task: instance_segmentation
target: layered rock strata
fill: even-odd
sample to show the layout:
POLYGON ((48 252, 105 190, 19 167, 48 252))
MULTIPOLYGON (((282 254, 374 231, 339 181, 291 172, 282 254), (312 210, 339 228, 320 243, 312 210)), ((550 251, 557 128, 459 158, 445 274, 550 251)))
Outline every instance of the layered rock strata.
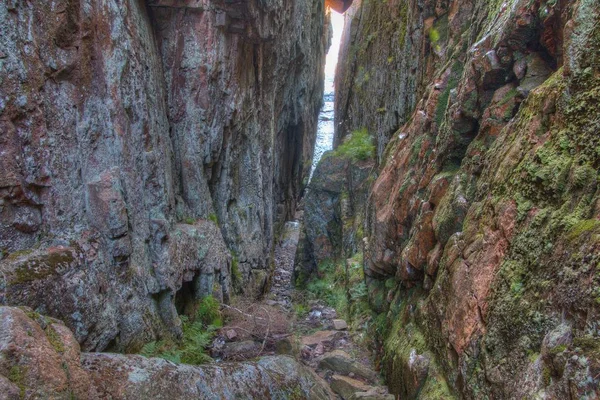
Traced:
POLYGON ((11 1, 0 3, 0 171, 0 303, 25 305, 65 321, 85 350, 132 350, 157 336, 181 334, 177 315, 196 299, 209 294, 226 301, 230 293, 233 255, 244 287, 263 287, 276 228, 292 214, 310 167, 318 111, 321 103, 324 54, 327 44, 323 1, 259 1, 237 2, 213 0, 162 1, 62 0, 23 2, 11 1))

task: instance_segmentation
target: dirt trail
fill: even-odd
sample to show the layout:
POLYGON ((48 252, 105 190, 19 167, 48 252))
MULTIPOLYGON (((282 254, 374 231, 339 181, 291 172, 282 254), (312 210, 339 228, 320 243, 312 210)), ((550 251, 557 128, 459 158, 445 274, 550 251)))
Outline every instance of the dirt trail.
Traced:
POLYGON ((336 311, 319 299, 308 301, 308 314, 299 318, 294 311, 294 299, 305 298, 304 294, 295 290, 292 281, 295 257, 302 222, 302 213, 298 212, 296 220, 285 223, 281 238, 274 252, 275 269, 271 278, 271 285, 262 301, 241 300, 227 311, 227 324, 222 330, 220 359, 243 360, 270 354, 288 354, 298 359, 312 369, 329 383, 333 392, 342 399, 367 398, 377 400, 389 400, 393 398, 381 384, 379 376, 374 370, 369 352, 353 340, 353 333, 347 330, 345 321, 339 319, 336 311))
POLYGON ((301 224, 300 221, 302 214, 298 212, 296 221, 289 221, 285 223, 281 241, 277 244, 274 254, 275 269, 272 278, 272 283, 267 296, 267 302, 275 302, 287 311, 291 311, 292 305, 292 294, 293 286, 292 279, 294 267, 295 255, 299 239, 300 229, 301 224))

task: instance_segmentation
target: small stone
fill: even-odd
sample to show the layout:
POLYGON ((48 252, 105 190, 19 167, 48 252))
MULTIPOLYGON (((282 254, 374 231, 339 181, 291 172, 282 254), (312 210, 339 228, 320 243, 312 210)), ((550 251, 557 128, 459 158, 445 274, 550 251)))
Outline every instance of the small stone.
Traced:
POLYGON ((274 300, 267 300, 266 303, 268 306, 274 306, 278 304, 278 302, 274 300))
POLYGON ((292 355, 296 352, 297 348, 298 347, 295 347, 293 342, 291 341, 289 337, 287 337, 278 341, 275 345, 275 350, 277 354, 286 355, 292 355))
POLYGON ((223 358, 227 360, 240 360, 249 359, 257 356, 260 351, 260 345, 254 341, 248 340, 249 341, 235 342, 226 344, 223 350, 223 358))
POLYGON ((314 347, 321 343, 325 345, 332 345, 334 340, 335 340, 338 332, 334 331, 319 331, 309 336, 302 337, 301 341, 302 345, 314 347))
POLYGON ((518 80, 520 80, 524 78, 527 70, 527 62, 525 58, 520 59, 514 63, 513 68, 513 72, 518 80))
POLYGON ((314 356, 319 356, 323 354, 324 354, 325 350, 324 349, 323 343, 319 343, 315 348, 314 352, 314 356))
POLYGON ((225 335, 229 341, 232 341, 238 337, 237 333, 234 329, 230 329, 225 332, 225 335))
POLYGON ((339 319, 334 319, 333 321, 333 325, 335 330, 346 330, 348 327, 346 321, 339 319))

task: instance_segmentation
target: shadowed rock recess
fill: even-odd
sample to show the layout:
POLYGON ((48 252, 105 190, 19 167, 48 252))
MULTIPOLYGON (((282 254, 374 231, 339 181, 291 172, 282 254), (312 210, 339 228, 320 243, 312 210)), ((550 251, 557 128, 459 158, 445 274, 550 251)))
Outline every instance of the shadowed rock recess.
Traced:
MULTIPOLYGON (((0 3, 0 398, 229 399, 462 399, 599 399, 600 385, 600 5, 597 0, 5 0, 0 3), (275 345, 262 337, 235 343, 235 326, 225 329, 235 345, 250 343, 259 355, 271 345, 292 356, 272 355, 248 361, 193 366, 133 354, 149 344, 182 343, 208 296, 213 304, 228 303, 236 296, 269 314, 269 310, 285 323, 315 319, 321 330, 331 321, 338 330, 283 332, 275 345), (308 186, 323 88, 325 55, 330 41, 329 9, 345 13, 345 24, 336 76, 334 150, 323 155, 308 186), (338 346, 356 349, 359 343, 370 349, 379 375, 338 346), (297 290, 291 289, 292 264, 297 290)), ((257 317, 231 306, 227 309, 255 321, 257 317)))

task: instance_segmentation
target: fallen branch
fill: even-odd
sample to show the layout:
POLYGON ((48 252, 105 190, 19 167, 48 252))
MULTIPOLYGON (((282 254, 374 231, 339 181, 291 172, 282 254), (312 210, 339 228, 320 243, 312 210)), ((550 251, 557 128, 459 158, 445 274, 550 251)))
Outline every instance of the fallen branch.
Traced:
POLYGON ((265 347, 266 341, 269 336, 271 323, 271 317, 268 311, 263 307, 260 308, 266 313, 269 318, 269 321, 267 327, 267 331, 265 335, 259 355, 263 352, 265 347))
POLYGON ((235 311, 249 318, 251 318, 255 320, 260 320, 267 321, 267 319, 258 317, 254 316, 256 315, 249 314, 235 307, 230 306, 225 304, 221 304, 221 306, 227 309, 235 311))

